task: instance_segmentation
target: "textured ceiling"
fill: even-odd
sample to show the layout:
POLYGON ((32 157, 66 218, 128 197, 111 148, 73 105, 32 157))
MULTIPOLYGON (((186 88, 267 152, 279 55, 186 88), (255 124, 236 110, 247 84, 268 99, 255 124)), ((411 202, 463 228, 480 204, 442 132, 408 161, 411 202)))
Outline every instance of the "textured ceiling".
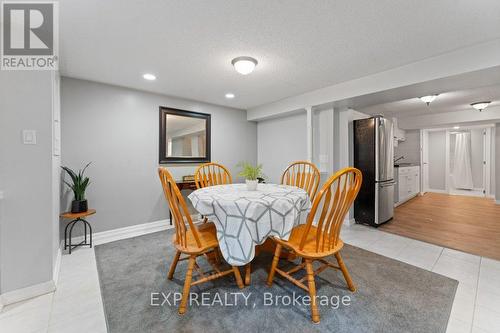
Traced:
POLYGON ((154 0, 142 1, 120 0, 60 0, 61 71, 64 75, 245 109, 316 89, 378 72, 478 43, 500 38, 500 0, 442 0, 438 1, 406 0, 324 0, 306 1, 286 0, 227 1, 207 0, 176 1, 154 0), (242 54, 258 58, 259 64, 255 72, 247 76, 237 75, 230 63, 231 59, 242 54), (141 76, 145 72, 155 73, 159 79, 153 82, 144 81, 141 76), (232 100, 226 100, 223 95, 230 91, 237 96, 232 100))

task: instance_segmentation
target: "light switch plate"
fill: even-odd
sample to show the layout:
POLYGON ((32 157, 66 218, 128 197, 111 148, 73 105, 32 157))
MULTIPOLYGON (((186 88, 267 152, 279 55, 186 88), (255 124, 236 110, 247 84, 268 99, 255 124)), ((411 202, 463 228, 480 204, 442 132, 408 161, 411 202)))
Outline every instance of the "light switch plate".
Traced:
POLYGON ((36 130, 23 130, 22 133, 23 144, 36 145, 37 143, 36 130))

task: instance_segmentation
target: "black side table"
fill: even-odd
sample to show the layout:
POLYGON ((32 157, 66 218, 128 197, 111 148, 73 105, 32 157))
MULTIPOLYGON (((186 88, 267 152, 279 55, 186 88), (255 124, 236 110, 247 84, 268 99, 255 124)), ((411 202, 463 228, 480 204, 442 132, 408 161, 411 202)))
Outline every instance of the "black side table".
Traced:
POLYGON ((85 212, 77 213, 67 212, 60 215, 63 219, 71 219, 71 221, 67 224, 65 228, 65 232, 64 249, 69 248, 69 253, 70 255, 73 249, 79 246, 84 246, 88 245, 92 248, 92 230, 91 226, 89 222, 85 220, 85 218, 96 213, 96 209, 90 209, 85 212), (83 223, 84 227, 84 240, 76 245, 71 245, 72 237, 72 233, 73 227, 79 222, 83 223), (89 231, 89 241, 87 244, 87 227, 89 231), (69 229, 69 235, 68 232, 68 227, 69 229))

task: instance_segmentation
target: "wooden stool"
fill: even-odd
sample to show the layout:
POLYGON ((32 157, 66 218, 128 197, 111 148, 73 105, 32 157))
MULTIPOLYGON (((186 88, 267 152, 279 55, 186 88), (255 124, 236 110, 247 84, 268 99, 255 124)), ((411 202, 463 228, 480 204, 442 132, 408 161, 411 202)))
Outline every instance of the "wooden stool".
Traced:
POLYGON ((96 213, 96 209, 90 209, 85 212, 77 213, 66 212, 60 215, 63 218, 72 220, 66 225, 65 230, 65 234, 64 249, 69 248, 69 254, 71 254, 71 250, 79 246, 84 246, 89 245, 92 249, 92 229, 90 223, 83 218, 92 215, 96 213), (72 238, 72 232, 74 225, 81 221, 84 225, 84 240, 78 244, 74 245, 71 244, 72 238), (89 230, 89 243, 87 243, 87 226, 89 230), (68 239, 68 227, 70 227, 69 230, 69 242, 68 239))

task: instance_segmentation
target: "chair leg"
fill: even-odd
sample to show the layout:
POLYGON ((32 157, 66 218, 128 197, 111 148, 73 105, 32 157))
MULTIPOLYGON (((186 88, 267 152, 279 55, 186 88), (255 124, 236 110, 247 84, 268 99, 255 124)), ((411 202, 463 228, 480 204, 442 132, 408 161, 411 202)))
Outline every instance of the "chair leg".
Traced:
POLYGON ((172 280, 175 272, 176 267, 180 257, 181 253, 180 251, 176 251, 176 253, 174 257, 173 262, 172 262, 167 276, 169 280, 172 280))
POLYGON ((354 292, 356 291, 356 287, 353 282, 349 273, 340 254, 340 252, 336 252, 338 253, 335 253, 335 257, 342 272, 347 284, 350 291, 354 292))
POLYGON ((245 285, 250 285, 251 281, 251 263, 247 263, 249 264, 245 265, 245 285))
POLYGON ((221 264, 223 259, 223 257, 219 247, 218 246, 215 250, 216 256, 215 255, 216 259, 216 263, 218 264, 221 264))
POLYGON ((190 288, 191 286, 192 276, 192 272, 195 265, 195 262, 196 258, 193 254, 189 259, 188 265, 188 269, 186 275, 184 284, 182 297, 181 302, 179 308, 179 314, 184 314, 186 311, 186 307, 189 295, 190 288))
POLYGON ((306 259, 306 268, 308 284, 309 292, 311 300, 311 314, 312 320, 315 324, 320 322, 320 318, 317 306, 316 291, 314 277, 314 272, 311 259, 306 259))
POLYGON ((232 269, 234 273, 238 287, 241 289, 245 288, 244 287, 243 281, 238 267, 236 266, 232 266, 232 269))
POLYGON ((273 280, 275 273, 279 260, 280 255, 282 247, 282 245, 277 243, 274 256, 271 267, 268 277, 267 281, 267 285, 270 287, 272 286, 273 280))

